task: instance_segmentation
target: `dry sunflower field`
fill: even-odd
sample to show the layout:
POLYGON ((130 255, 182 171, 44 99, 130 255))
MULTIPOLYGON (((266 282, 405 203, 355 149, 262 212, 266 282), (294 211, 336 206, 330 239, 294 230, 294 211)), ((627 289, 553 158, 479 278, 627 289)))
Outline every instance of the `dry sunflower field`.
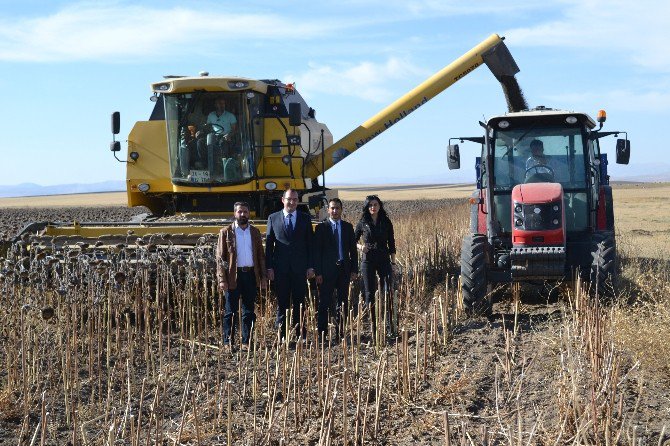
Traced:
MULTIPOLYGON (((274 325, 274 301, 271 294, 258 297, 254 345, 249 351, 221 350, 221 300, 212 281, 213 259, 208 242, 186 255, 148 244, 131 247, 136 256, 129 262, 130 247, 117 248, 99 257, 89 250, 64 252, 61 262, 46 253, 2 262, 0 279, 0 445, 106 445, 407 444, 604 444, 670 444, 670 279, 669 254, 670 225, 656 207, 670 186, 618 186, 614 192, 622 275, 614 302, 602 303, 588 296, 585 283, 574 287, 526 286, 517 303, 503 290, 497 294, 492 318, 467 318, 460 312, 458 293, 459 249, 468 224, 468 206, 464 199, 434 197, 418 201, 394 201, 392 190, 379 191, 394 222, 402 274, 396 279, 396 294, 378 296, 378 309, 388 321, 371 334, 368 313, 357 303, 358 287, 352 284, 353 306, 343 339, 318 342, 313 305, 307 307, 308 338, 305 343, 278 343, 274 325)), ((8 237, 29 221, 60 220, 124 220, 141 211, 112 207, 0 208, 0 230, 8 237)), ((345 200, 346 219, 356 221, 360 201, 345 200)))

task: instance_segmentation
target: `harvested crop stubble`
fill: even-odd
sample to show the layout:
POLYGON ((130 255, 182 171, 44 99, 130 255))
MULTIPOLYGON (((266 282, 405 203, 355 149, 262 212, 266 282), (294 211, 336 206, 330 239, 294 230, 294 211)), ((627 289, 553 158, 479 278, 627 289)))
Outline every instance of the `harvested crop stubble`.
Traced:
MULTIPOLYGON (((387 203, 395 227, 403 273, 398 279, 397 298, 378 297, 389 323, 380 325, 374 345, 364 308, 354 307, 344 339, 332 339, 333 347, 317 342, 313 304, 307 308, 307 342, 278 344, 274 327, 274 299, 268 294, 258 299, 256 336, 250 352, 221 350, 221 302, 214 285, 211 251, 206 245, 184 254, 165 248, 121 248, 99 256, 74 250, 63 253, 61 261, 34 253, 3 266, 0 300, 0 443, 86 444, 406 444, 440 444, 469 441, 520 444, 567 443, 632 444, 643 437, 655 445, 667 420, 668 384, 636 360, 630 349, 615 342, 614 307, 602 307, 582 293, 566 292, 566 300, 553 301, 525 295, 516 325, 510 299, 495 304, 493 319, 462 319, 453 274, 457 271, 461 237, 467 228, 468 208, 464 202, 443 200, 417 203, 387 203), (650 395, 641 384, 644 370, 644 383, 655 391, 650 395)), ((350 220, 357 220, 359 204, 344 206, 350 220)), ((660 290, 659 300, 668 303, 667 287, 650 284, 660 290)), ((630 289, 641 289, 641 284, 631 280, 630 289)))

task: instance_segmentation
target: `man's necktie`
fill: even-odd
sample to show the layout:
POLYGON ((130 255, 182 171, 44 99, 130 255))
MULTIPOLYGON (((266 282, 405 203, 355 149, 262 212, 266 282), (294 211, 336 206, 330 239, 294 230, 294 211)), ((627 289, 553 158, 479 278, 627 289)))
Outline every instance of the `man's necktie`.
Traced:
POLYGON ((340 243, 339 238, 339 232, 338 228, 339 224, 336 222, 334 225, 334 233, 333 231, 334 238, 336 245, 338 248, 338 260, 342 260, 342 256, 340 243))
POLYGON ((287 234, 289 238, 292 238, 293 234, 293 227, 292 218, 292 214, 289 213, 288 215, 287 234))

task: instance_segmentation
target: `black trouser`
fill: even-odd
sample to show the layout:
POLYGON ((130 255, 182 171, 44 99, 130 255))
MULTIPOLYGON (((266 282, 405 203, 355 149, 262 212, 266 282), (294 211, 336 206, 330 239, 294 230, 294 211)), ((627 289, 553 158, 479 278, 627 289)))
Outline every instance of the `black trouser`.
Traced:
POLYGON ((336 272, 333 275, 323 276, 323 281, 319 288, 318 321, 318 329, 321 334, 327 330, 328 319, 330 315, 335 317, 335 323, 339 333, 341 334, 343 329, 343 325, 346 320, 349 309, 349 285, 350 273, 345 265, 339 265, 336 272))
POLYGON ((239 301, 241 296, 242 304, 242 319, 241 317, 242 344, 249 344, 252 325, 255 321, 254 304, 257 291, 256 286, 256 279, 254 271, 252 267, 248 272, 237 271, 237 288, 225 292, 225 311, 223 319, 223 338, 224 344, 229 344, 231 339, 234 335, 234 330, 239 308, 239 301))
POLYGON ((286 311, 291 308, 292 327, 297 327, 296 336, 299 332, 304 339, 306 336, 306 327, 301 327, 301 306, 304 313, 305 307, 305 298, 307 287, 306 270, 298 272, 290 271, 280 274, 275 274, 275 284, 278 303, 276 323, 275 328, 280 328, 281 338, 284 339, 286 332, 286 311))
POLYGON ((368 256, 361 263, 361 273, 363 280, 365 302, 369 309, 372 325, 372 329, 373 335, 376 331, 375 296, 377 289, 377 276, 379 276, 379 280, 382 286, 381 294, 383 295, 384 291, 391 293, 390 287, 392 283, 391 278, 391 265, 389 256, 368 256))

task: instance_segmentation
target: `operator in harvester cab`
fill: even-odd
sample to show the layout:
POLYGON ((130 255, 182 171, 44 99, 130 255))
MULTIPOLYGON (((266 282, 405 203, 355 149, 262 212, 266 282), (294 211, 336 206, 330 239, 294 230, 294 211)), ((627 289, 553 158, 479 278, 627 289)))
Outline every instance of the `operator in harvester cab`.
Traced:
POLYGON ((207 124, 211 124, 214 132, 218 135, 228 135, 235 131, 237 123, 237 120, 234 114, 226 110, 226 99, 223 97, 218 97, 215 101, 215 110, 209 113, 207 117, 207 124))
POLYGON ((209 113, 206 120, 206 125, 209 129, 206 141, 209 159, 208 164, 209 169, 213 172, 222 173, 223 163, 236 155, 234 148, 234 137, 237 124, 237 119, 234 114, 226 109, 226 99, 222 96, 217 96, 214 103, 215 110, 209 113))
POLYGON ((525 168, 526 168, 525 177, 525 182, 554 182, 554 170, 550 165, 550 157, 544 154, 544 150, 543 141, 535 139, 530 142, 530 155, 526 161, 525 168))

